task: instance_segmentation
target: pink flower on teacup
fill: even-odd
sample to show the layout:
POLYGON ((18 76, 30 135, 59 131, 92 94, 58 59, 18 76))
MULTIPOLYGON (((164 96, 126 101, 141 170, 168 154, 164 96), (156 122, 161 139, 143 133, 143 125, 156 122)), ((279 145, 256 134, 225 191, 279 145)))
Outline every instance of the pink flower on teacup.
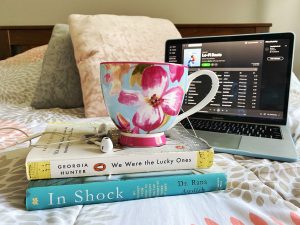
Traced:
POLYGON ((145 69, 142 74, 141 83, 142 92, 134 91, 122 90, 119 95, 118 101, 123 104, 130 106, 138 106, 137 112, 133 115, 132 121, 133 125, 145 131, 149 132, 159 127, 163 122, 166 115, 174 116, 178 114, 181 106, 182 100, 184 93, 183 89, 179 86, 168 89, 169 83, 167 73, 161 66, 150 66, 145 69))
POLYGON ((184 73, 184 68, 183 66, 171 65, 173 64, 169 65, 170 74, 170 78, 172 82, 175 82, 177 79, 178 83, 181 79, 184 73))
POLYGON ((119 129, 120 130, 127 133, 139 133, 139 128, 137 127, 133 127, 135 128, 131 129, 130 124, 126 119, 121 113, 117 113, 117 119, 118 123, 115 123, 116 125, 119 129))
POLYGON ((108 83, 111 82, 111 78, 112 78, 110 74, 108 72, 104 77, 106 82, 108 83))

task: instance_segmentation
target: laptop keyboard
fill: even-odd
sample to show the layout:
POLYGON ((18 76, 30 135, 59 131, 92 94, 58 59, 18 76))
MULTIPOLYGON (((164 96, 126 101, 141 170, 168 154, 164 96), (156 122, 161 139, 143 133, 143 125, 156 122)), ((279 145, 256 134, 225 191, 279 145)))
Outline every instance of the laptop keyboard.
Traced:
MULTIPOLYGON (((192 125, 195 130, 200 130, 214 132, 233 134, 249 136, 261 137, 266 138, 282 139, 281 131, 279 126, 260 125, 256 124, 250 124, 230 122, 220 121, 205 120, 195 119, 189 119, 192 125)), ((183 126, 189 129, 191 129, 190 125, 187 119, 186 119, 181 122, 183 126)))

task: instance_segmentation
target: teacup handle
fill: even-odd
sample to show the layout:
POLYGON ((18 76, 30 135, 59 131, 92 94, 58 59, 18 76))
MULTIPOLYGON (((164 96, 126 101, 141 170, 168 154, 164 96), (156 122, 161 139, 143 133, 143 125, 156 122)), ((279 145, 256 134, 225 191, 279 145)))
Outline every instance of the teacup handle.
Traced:
POLYGON ((192 81, 198 77, 202 75, 207 75, 211 78, 212 82, 212 86, 210 91, 203 100, 193 107, 187 111, 177 116, 177 117, 169 129, 176 125, 177 123, 191 115, 197 112, 208 104, 215 96, 218 90, 219 86, 219 80, 217 76, 213 71, 207 70, 200 70, 193 73, 188 76, 188 88, 189 88, 192 81))

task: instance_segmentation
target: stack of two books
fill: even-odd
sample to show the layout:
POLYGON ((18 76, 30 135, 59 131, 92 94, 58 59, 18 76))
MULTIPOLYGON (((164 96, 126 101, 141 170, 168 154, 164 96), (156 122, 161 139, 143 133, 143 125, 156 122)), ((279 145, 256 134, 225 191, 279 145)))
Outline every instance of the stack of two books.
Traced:
POLYGON ((69 206, 122 201, 176 195, 191 194, 211 191, 222 190, 226 188, 226 174, 210 168, 213 164, 214 152, 210 146, 189 134, 181 125, 175 126, 167 135, 167 144, 161 147, 149 148, 136 148, 120 146, 118 142, 118 130, 112 130, 108 132, 114 143, 114 153, 102 153, 97 145, 87 143, 81 140, 83 136, 95 133, 95 124, 78 122, 79 123, 63 123, 49 124, 45 134, 41 137, 36 146, 31 149, 26 160, 26 170, 29 183, 26 193, 26 209, 31 210, 64 207, 69 206))

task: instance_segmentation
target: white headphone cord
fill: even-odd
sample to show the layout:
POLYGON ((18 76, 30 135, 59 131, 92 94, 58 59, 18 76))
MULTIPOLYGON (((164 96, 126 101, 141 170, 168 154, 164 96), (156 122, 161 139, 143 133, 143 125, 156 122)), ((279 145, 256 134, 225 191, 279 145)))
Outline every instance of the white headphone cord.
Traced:
POLYGON ((29 146, 27 147, 42 147, 54 144, 58 144, 74 142, 88 140, 92 137, 88 138, 84 138, 73 140, 64 141, 52 143, 40 145, 32 145, 32 139, 38 138, 39 137, 45 134, 49 134, 64 135, 63 133, 55 132, 43 132, 32 135, 31 136, 24 131, 18 128, 10 127, 2 127, 0 130, 14 130, 18 131, 22 133, 26 136, 26 138, 19 141, 17 141, 13 144, 5 147, 5 148, 9 148, 26 142, 29 141, 29 146))
MULTIPOLYGON (((197 136, 195 129, 194 129, 192 124, 189 118, 189 117, 184 118, 187 119, 188 122, 190 126, 192 131, 193 131, 194 137, 195 137, 200 140, 202 141, 209 146, 210 146, 208 142, 202 138, 197 136)), ((186 131, 190 133, 184 126, 182 126, 186 131)), ((181 110, 184 112, 185 112, 182 107, 181 106, 181 110)))
POLYGON ((18 128, 10 127, 3 127, 1 128, 0 129, 1 130, 14 130, 18 131, 22 133, 26 136, 28 140, 23 141, 19 143, 20 142, 16 142, 12 145, 5 147, 6 148, 12 147, 18 144, 23 143, 27 141, 28 141, 30 142, 29 147, 31 144, 31 140, 34 138, 30 139, 29 140, 28 138, 31 137, 24 131, 18 128))

